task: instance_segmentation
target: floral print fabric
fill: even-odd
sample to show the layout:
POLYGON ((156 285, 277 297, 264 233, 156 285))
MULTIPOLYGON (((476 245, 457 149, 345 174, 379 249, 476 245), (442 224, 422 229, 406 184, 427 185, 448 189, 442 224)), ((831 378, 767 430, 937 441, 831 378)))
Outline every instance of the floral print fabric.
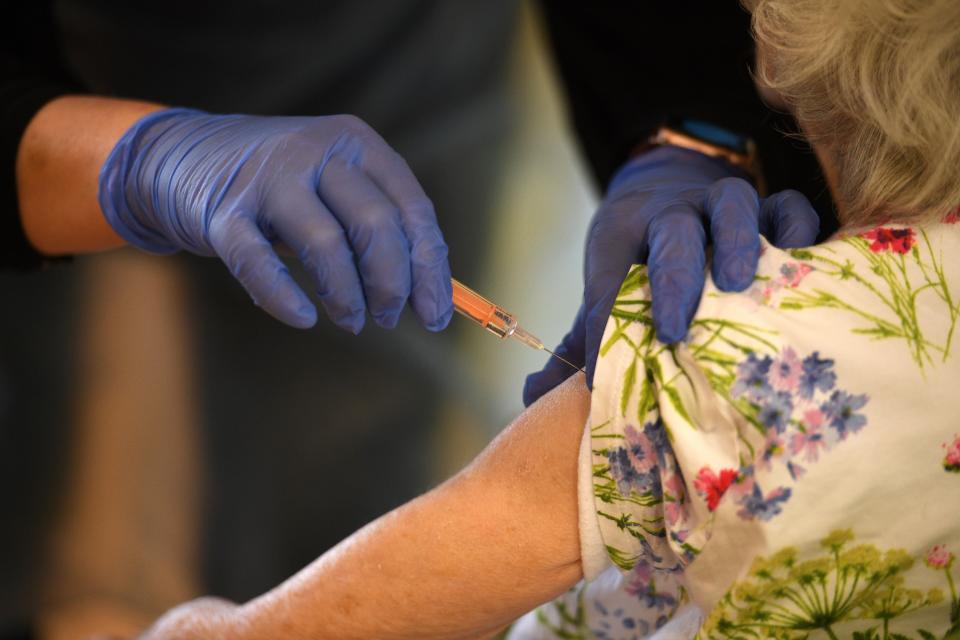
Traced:
POLYGON ((722 293, 709 281, 685 342, 669 347, 656 341, 652 326, 646 269, 636 266, 626 278, 606 328, 595 377, 591 415, 581 454, 580 483, 594 490, 581 493, 581 512, 596 514, 597 527, 580 531, 584 558, 605 558, 604 562, 585 561, 585 580, 566 595, 526 616, 510 632, 512 638, 792 638, 920 639, 960 637, 957 553, 960 546, 960 395, 955 391, 960 365, 952 339, 960 308, 960 228, 943 223, 926 228, 887 225, 800 250, 780 251, 765 243, 754 285, 742 293, 722 293))

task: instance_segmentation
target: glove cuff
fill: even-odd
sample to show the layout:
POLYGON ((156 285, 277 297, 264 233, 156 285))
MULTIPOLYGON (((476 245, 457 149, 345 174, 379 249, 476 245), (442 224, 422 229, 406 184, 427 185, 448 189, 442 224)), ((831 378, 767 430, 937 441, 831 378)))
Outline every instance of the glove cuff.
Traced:
POLYGON ((687 186, 700 184, 706 186, 722 178, 733 177, 741 178, 752 183, 752 177, 745 171, 722 158, 709 156, 697 151, 672 145, 651 147, 649 151, 633 157, 621 167, 612 179, 605 198, 616 197, 622 190, 631 188, 635 178, 641 177, 646 182, 653 180, 663 185, 673 182, 677 182, 687 186))
POLYGON ((117 142, 102 166, 99 174, 98 199, 101 210, 108 223, 118 235, 130 244, 146 251, 157 254, 175 253, 181 248, 171 241, 171 236, 165 233, 150 196, 142 193, 140 188, 141 174, 146 169, 145 156, 160 135, 169 128, 169 121, 184 116, 207 115, 201 111, 183 108, 170 108, 150 113, 136 121, 117 142))
POLYGON ((679 120, 660 126, 647 142, 647 147, 669 145, 688 149, 702 153, 707 156, 721 158, 741 169, 753 178, 752 182, 761 194, 765 193, 763 186, 763 179, 755 142, 749 137, 710 123, 698 120, 679 120))

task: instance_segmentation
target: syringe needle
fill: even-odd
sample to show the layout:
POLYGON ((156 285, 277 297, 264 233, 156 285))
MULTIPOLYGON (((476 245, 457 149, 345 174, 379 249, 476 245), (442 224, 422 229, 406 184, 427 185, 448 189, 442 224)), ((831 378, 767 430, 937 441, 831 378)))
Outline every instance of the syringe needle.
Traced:
POLYGON ((578 367, 569 361, 543 346, 543 350, 547 352, 552 356, 555 357, 566 364, 572 368, 581 372, 585 373, 585 371, 582 367, 578 367))
POLYGON ((543 350, 554 356, 575 370, 584 372, 584 369, 577 366, 546 348, 541 340, 521 327, 515 316, 504 310, 455 279, 451 279, 454 306, 457 311, 501 339, 511 338, 537 350, 543 350))

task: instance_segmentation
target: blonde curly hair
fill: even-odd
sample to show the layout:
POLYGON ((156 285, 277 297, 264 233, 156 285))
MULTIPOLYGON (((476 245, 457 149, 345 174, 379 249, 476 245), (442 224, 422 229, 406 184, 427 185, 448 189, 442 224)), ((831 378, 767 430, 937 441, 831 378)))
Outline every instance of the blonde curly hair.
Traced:
POLYGON ((759 83, 776 92, 793 111, 810 141, 816 145, 835 173, 833 184, 845 224, 870 224, 890 219, 921 222, 940 219, 960 205, 960 0, 744 0, 745 7, 752 11, 752 25, 761 59, 756 72, 759 83))

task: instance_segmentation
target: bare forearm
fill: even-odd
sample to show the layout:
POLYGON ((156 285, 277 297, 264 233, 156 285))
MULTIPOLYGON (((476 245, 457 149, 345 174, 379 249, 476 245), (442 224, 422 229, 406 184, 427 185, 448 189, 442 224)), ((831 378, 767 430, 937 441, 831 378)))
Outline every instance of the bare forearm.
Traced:
POLYGON ((500 629, 533 607, 565 591, 581 577, 577 523, 576 464, 579 441, 588 412, 589 395, 580 375, 544 398, 510 426, 469 468, 441 487, 368 525, 278 588, 238 610, 239 634, 246 637, 325 638, 471 638, 500 629))
POLYGON ((98 177, 101 166, 118 140, 129 127, 146 114, 164 107, 156 104, 115 99, 77 96, 65 96, 49 102, 34 117, 25 131, 19 147, 16 166, 18 199, 22 223, 28 239, 38 251, 50 255, 99 251, 119 246, 124 243, 113 231, 104 218, 97 200, 98 177))
POLYGON ((134 637, 167 608, 200 593, 197 559, 199 455, 191 392, 193 388, 184 284, 178 270, 169 261, 155 260, 138 253, 122 252, 90 262, 84 267, 77 325, 77 403, 61 508, 50 529, 48 556, 41 574, 41 608, 35 619, 39 637, 49 640, 134 637))

